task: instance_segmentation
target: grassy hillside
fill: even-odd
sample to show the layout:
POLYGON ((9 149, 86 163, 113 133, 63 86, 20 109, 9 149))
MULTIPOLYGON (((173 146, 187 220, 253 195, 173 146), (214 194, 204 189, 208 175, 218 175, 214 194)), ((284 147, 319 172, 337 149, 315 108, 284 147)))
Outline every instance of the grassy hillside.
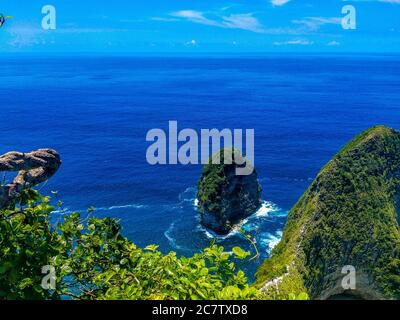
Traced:
POLYGON ((377 126, 362 133, 348 144, 324 167, 303 196, 290 212, 281 243, 274 249, 271 259, 267 260, 259 269, 256 276, 256 285, 264 291, 265 297, 276 298, 288 292, 308 291, 311 298, 325 298, 344 293, 341 284, 342 275, 341 270, 346 265, 355 266, 357 273, 357 289, 350 294, 363 298, 400 298, 400 238, 397 206, 400 172, 400 133, 382 126, 377 126))

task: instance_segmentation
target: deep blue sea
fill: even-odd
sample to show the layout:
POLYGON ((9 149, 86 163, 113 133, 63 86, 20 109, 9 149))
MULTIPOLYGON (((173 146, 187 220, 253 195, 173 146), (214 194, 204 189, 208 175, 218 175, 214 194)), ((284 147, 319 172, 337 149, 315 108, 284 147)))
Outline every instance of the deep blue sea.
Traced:
MULTIPOLYGON (((179 129, 192 128, 196 130, 216 128, 255 129, 255 163, 263 190, 264 207, 249 219, 243 227, 256 239, 262 257, 244 266, 251 275, 280 238, 287 214, 325 163, 354 135, 376 124, 384 124, 400 130, 400 56, 280 56, 267 55, 246 57, 223 56, 209 57, 114 57, 84 56, 76 57, 0 56, 0 154, 13 150, 26 151, 47 147, 55 148, 62 154, 63 164, 58 173, 41 189, 44 194, 57 190, 68 211, 78 210, 84 212, 90 206, 94 206, 96 216, 110 216, 120 219, 124 234, 140 246, 157 243, 164 252, 172 250, 184 255, 191 255, 211 243, 211 235, 200 226, 195 206, 196 185, 202 168, 198 166, 169 165, 165 166, 150 166, 146 161, 146 149, 151 144, 145 141, 147 131, 154 128, 167 129, 169 120, 177 120, 179 129)), ((228 249, 238 244, 251 250, 251 245, 235 233, 217 240, 228 249)))

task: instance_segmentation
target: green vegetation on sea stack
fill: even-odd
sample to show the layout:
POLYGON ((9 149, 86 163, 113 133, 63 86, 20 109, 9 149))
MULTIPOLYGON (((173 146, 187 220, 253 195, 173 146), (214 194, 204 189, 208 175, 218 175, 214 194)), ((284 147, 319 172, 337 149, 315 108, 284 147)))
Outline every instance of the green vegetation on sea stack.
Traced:
POLYGON ((262 189, 258 181, 256 170, 241 154, 237 149, 223 149, 209 159, 209 163, 205 165, 198 184, 198 191, 197 198, 199 202, 199 209, 201 216, 201 221, 203 225, 219 234, 226 234, 230 232, 232 228, 242 220, 255 213, 261 205, 261 197, 262 189), (246 166, 251 169, 249 175, 237 175, 237 169, 246 166))
POLYGON ((273 250, 272 258, 267 260, 258 270, 255 283, 264 293, 266 297, 278 297, 287 290, 295 292, 307 291, 311 298, 325 299, 346 294, 350 294, 358 298, 372 299, 379 298, 400 298, 400 236, 398 220, 398 208, 400 177, 400 133, 382 126, 377 126, 362 133, 342 149, 321 171, 304 195, 290 212, 281 243, 273 250), (355 266, 357 278, 356 290, 345 292, 341 285, 341 269, 347 265, 355 266), (274 278, 277 285, 271 285, 274 278))

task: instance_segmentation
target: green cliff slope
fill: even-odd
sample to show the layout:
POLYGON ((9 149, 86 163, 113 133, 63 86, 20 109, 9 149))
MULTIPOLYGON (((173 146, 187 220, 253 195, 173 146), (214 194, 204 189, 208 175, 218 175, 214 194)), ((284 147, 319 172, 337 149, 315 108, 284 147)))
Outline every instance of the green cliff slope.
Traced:
POLYGON ((311 298, 322 299, 333 298, 347 293, 358 298, 400 298, 400 240, 398 210, 400 171, 400 133, 382 126, 377 126, 362 133, 342 149, 321 171, 304 195, 290 212, 282 240, 274 250, 271 257, 259 268, 256 278, 256 285, 263 291, 266 298, 278 298, 288 292, 308 292, 311 298), (342 282, 343 277, 342 268, 347 265, 355 266, 356 273, 356 290, 347 291, 343 289, 342 282))

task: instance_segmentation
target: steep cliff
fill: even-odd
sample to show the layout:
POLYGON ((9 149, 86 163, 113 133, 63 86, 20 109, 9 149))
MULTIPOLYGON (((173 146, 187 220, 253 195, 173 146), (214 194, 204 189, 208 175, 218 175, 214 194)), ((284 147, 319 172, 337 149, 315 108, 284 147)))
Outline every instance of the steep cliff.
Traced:
POLYGON ((231 228, 245 218, 256 212, 261 205, 261 194, 262 190, 257 178, 256 170, 254 169, 250 175, 238 175, 236 170, 245 161, 237 151, 234 151, 234 159, 231 164, 224 164, 224 149, 219 152, 220 160, 220 164, 212 164, 210 158, 210 164, 205 165, 201 177, 199 181, 197 198, 199 202, 199 210, 201 214, 201 221, 203 225, 219 234, 228 234, 231 228))
POLYGON ((399 219, 400 151, 400 133, 382 126, 377 126, 362 133, 342 149, 321 171, 303 196, 290 212, 281 242, 273 251, 272 256, 259 269, 256 276, 256 284, 264 293, 266 297, 278 298, 285 293, 306 291, 314 299, 327 299, 347 296, 352 298, 375 299, 400 297, 400 244, 399 219), (343 266, 354 266, 356 273, 356 290, 347 290, 342 286, 343 276, 343 266))

